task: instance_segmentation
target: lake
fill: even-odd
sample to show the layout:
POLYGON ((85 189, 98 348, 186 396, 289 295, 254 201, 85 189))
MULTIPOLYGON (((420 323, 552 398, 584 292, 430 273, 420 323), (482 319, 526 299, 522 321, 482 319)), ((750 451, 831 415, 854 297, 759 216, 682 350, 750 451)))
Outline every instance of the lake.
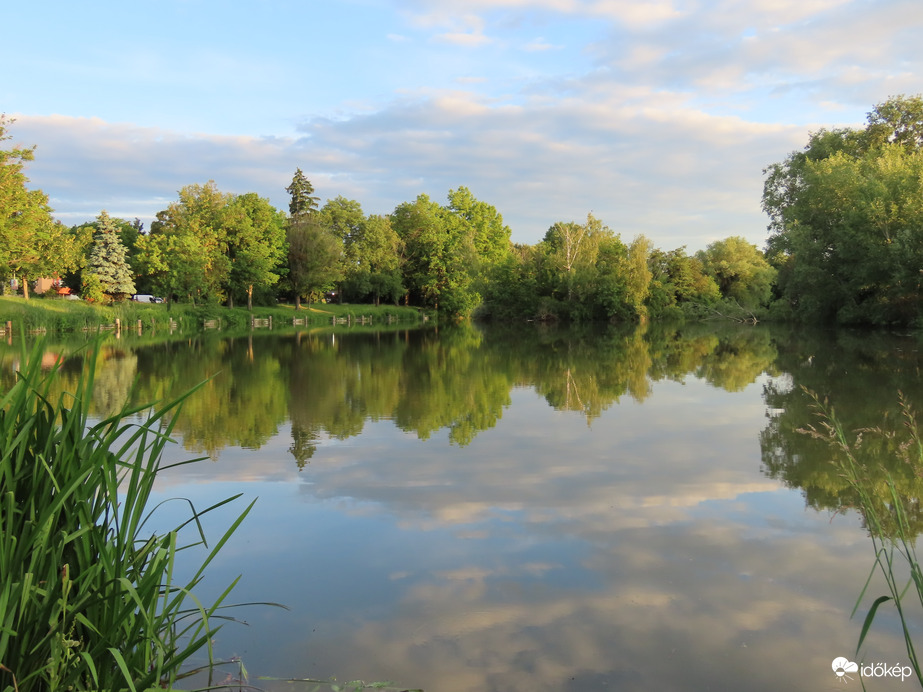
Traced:
MULTIPOLYGON (((918 342, 907 335, 710 324, 600 329, 461 327, 382 331, 341 328, 280 335, 263 330, 230 339, 214 333, 149 344, 129 335, 105 341, 97 367, 96 416, 111 414, 128 401, 171 397, 210 377, 184 404, 167 462, 202 456, 205 460, 162 473, 156 499, 188 498, 201 508, 239 492, 244 496, 207 519, 206 528, 214 539, 254 497, 256 506, 210 568, 202 594, 208 599, 241 575, 230 601, 278 601, 290 610, 256 605, 232 611, 248 625, 227 623, 214 640, 216 656, 243 660, 252 684, 267 690, 314 689, 259 677, 394 681, 426 692, 780 689, 861 689, 857 673, 837 678, 830 662, 854 656, 865 612, 885 587, 876 577, 853 618, 849 617, 873 565, 873 546, 849 486, 832 464, 829 446, 797 430, 817 421, 805 388, 829 399, 847 428, 901 425, 898 392, 923 407, 923 377, 918 342)), ((859 662, 905 665, 908 661, 899 621, 886 603, 871 628, 859 662)), ((879 459, 910 497, 919 497, 919 470, 882 452, 879 459)), ((0 385, 7 387, 19 355, 15 346, 3 346, 0 385)), ((157 524, 167 528, 188 509, 176 501, 157 510, 157 524)), ((908 689, 915 681, 866 676, 868 689, 908 689)), ((81 367, 74 357, 64 364, 64 385, 81 367)), ((911 631, 919 636, 921 608, 911 609, 911 631)), ((48 345, 48 362, 72 345, 48 345)))

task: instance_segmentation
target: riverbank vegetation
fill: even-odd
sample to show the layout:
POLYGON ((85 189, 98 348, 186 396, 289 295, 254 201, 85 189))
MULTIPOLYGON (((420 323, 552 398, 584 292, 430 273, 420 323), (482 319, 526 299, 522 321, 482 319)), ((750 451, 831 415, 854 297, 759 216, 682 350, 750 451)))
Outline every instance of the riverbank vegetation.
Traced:
POLYGON ((145 527, 152 511, 149 501, 163 451, 182 399, 151 407, 122 408, 94 424, 89 413, 94 389, 95 357, 86 358, 74 388, 65 394, 57 386, 59 364, 44 373, 39 350, 23 362, 16 380, 0 401, 0 558, 0 689, 17 691, 146 689, 174 684, 192 654, 210 647, 230 585, 212 605, 202 604, 194 595, 204 571, 249 511, 247 507, 218 541, 208 544, 199 518, 236 498, 229 498, 200 511, 190 505, 188 521, 169 531, 158 534, 145 527), (203 562, 188 580, 178 581, 174 573, 177 551, 205 545, 203 562))
MULTIPOLYGON (((9 184, 0 187, 0 210, 28 210, 0 214, 0 275, 6 288, 30 295, 30 283, 41 277, 54 280, 54 291, 77 293, 97 304, 122 302, 132 291, 195 307, 246 304, 248 311, 286 301, 299 311, 302 301, 404 305, 431 310, 446 318, 633 322, 651 318, 719 317, 753 322, 766 317, 811 322, 916 326, 920 320, 923 208, 923 98, 899 96, 875 106, 864 129, 821 130, 812 134, 806 148, 767 168, 762 204, 769 217, 770 237, 765 251, 735 235, 697 250, 658 248, 643 235, 625 239, 596 217, 552 223, 541 241, 533 245, 511 243, 511 231, 495 207, 476 198, 465 186, 450 190, 443 205, 422 194, 385 215, 365 213, 358 202, 338 195, 321 206, 310 181, 299 168, 286 189, 292 197, 287 214, 254 193, 233 194, 220 191, 213 182, 185 186, 146 231, 139 220, 112 219, 103 210, 95 221, 69 228, 53 221, 44 193, 27 190, 23 166, 32 156, 32 148, 0 151, 0 171, 9 184)), ((0 118, 0 140, 11 121, 0 118)))
POLYGON ((277 329, 294 326, 305 327, 320 327, 335 324, 412 324, 421 322, 429 313, 412 307, 385 305, 379 306, 355 304, 318 304, 294 314, 292 305, 256 306, 252 311, 242 307, 229 308, 208 303, 197 306, 180 302, 172 305, 140 303, 132 301, 102 303, 70 300, 48 297, 25 299, 15 296, 0 296, 0 330, 5 330, 5 323, 9 321, 14 332, 21 330, 28 332, 92 332, 119 327, 124 332, 165 333, 172 331, 187 332, 208 327, 228 331, 248 330, 253 324, 277 329))

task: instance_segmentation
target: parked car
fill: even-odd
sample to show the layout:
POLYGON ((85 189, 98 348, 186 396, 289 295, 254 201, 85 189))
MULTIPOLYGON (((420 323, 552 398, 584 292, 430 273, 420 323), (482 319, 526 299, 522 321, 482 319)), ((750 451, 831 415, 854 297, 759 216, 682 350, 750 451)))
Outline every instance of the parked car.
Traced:
POLYGON ((136 294, 132 296, 132 300, 137 302, 148 303, 163 303, 164 299, 161 297, 157 297, 152 295, 144 294, 136 294))

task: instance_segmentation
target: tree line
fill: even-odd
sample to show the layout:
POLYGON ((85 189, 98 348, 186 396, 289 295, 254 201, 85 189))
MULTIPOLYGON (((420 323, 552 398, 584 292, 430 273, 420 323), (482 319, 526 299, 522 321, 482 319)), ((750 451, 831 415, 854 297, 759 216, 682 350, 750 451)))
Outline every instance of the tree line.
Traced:
MULTIPOLYGON (((767 168, 762 204, 770 219, 766 251, 735 235, 691 254, 683 247, 663 251, 642 235, 627 242, 590 213, 584 221, 556 222, 536 245, 511 243, 511 232, 494 206, 475 198, 466 186, 451 190, 442 205, 423 194, 383 215, 365 213, 358 201, 339 196, 323 204, 299 167, 287 189, 291 200, 286 214, 255 193, 233 194, 220 191, 213 181, 184 187, 146 232, 141 222, 110 218, 104 210, 94 222, 68 228, 53 220, 46 195, 29 189, 23 168, 35 149, 0 150, 0 275, 28 291, 28 279, 54 275, 90 301, 122 300, 134 293, 151 293, 182 302, 245 304, 327 299, 349 302, 398 302, 433 309, 452 317, 633 321, 670 316, 720 315, 742 320, 763 317, 852 323, 913 324, 918 320, 923 251, 923 98, 897 96, 873 108, 864 129, 821 130, 811 134, 806 148, 767 168)), ((8 120, 0 115, 0 141, 7 139, 8 120)))

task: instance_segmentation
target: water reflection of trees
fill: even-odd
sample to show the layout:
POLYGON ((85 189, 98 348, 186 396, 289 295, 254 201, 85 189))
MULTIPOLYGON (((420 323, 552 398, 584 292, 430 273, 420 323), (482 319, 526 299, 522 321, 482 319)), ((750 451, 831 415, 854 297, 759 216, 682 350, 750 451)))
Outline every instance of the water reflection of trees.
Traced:
POLYGON ((923 492, 923 467, 906 453, 909 435, 899 404, 898 392, 904 392, 910 402, 923 402, 923 377, 916 341, 882 333, 801 331, 779 338, 778 368, 786 373, 786 377, 773 379, 764 386, 764 396, 768 409, 768 422, 761 434, 761 450, 764 473, 802 490, 808 506, 819 510, 844 511, 855 508, 861 512, 858 495, 843 473, 839 451, 828 441, 802 432, 809 426, 819 424, 818 412, 810 391, 829 402, 851 442, 862 441, 856 452, 866 482, 883 510, 893 502, 887 480, 892 477, 900 501, 907 510, 915 535, 923 531, 923 516, 918 501, 923 492))
MULTIPOLYGON (((291 452, 300 468, 308 462, 323 439, 347 439, 361 433, 368 421, 391 420, 396 427, 424 439, 443 432, 452 444, 467 445, 480 433, 497 425, 515 387, 531 387, 556 409, 579 413, 590 423, 625 396, 643 403, 655 381, 696 377, 735 392, 774 366, 775 350, 767 330, 756 328, 673 327, 660 325, 577 330, 526 326, 480 329, 464 324, 458 327, 409 331, 301 333, 282 337, 264 334, 225 339, 211 334, 139 348, 103 346, 104 356, 98 360, 96 414, 108 415, 124 404, 171 399, 200 384, 185 403, 176 429, 188 449, 216 457, 225 446, 260 448, 289 420, 291 424, 291 452)), ((80 366, 71 361, 64 366, 62 388, 80 366)), ((4 368, 2 380, 10 379, 12 368, 4 368)))

